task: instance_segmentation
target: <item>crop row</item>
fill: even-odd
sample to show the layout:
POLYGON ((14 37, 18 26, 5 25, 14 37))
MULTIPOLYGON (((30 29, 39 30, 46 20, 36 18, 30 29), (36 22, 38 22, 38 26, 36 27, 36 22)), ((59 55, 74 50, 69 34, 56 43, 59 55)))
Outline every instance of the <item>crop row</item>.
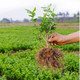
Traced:
MULTIPOLYGON (((27 27, 23 26, 24 27, 20 26, 22 27, 16 26, 18 27, 4 28, 0 28, 0 52, 4 52, 2 53, 13 50, 15 51, 19 51, 17 50, 24 49, 22 50, 27 49, 39 48, 41 45, 39 41, 38 40, 39 32, 39 28, 35 28, 28 26, 27 27)), ((74 44, 70 44, 62 46, 56 46, 57 48, 61 48, 65 50, 71 50, 71 51, 75 50, 76 51, 77 50, 78 52, 79 48, 79 44, 77 43, 72 43, 74 44)), ((65 30, 61 29, 56 29, 55 33, 56 32, 64 35, 72 33, 76 31, 78 30, 74 30, 66 29, 68 30, 63 29, 65 30)))
MULTIPOLYGON (((79 80, 79 75, 78 77, 79 73, 79 57, 75 54, 71 52, 65 52, 70 50, 74 51, 75 49, 75 51, 79 49, 79 47, 78 43, 70 44, 62 46, 55 46, 55 47, 64 49, 65 51, 62 52, 64 56, 64 62, 65 68, 63 69, 57 69, 57 71, 55 71, 53 67, 53 69, 46 69, 44 66, 41 70, 39 67, 36 62, 36 54, 38 50, 42 48, 42 47, 39 41, 38 40, 39 32, 39 28, 33 27, 35 28, 28 26, 15 26, 17 27, 4 28, 0 28, 0 80, 54 80, 52 79, 57 80, 79 80), (11 55, 10 51, 19 51, 20 52, 15 52, 15 54, 11 55), (18 50, 24 50, 21 52, 18 50), (5 54, 2 54, 3 53, 5 54)), ((56 32, 57 32, 61 34, 66 35, 70 33, 72 33, 78 30, 72 30, 68 29, 66 30, 60 29, 56 29, 55 33, 56 32)))
POLYGON ((6 80, 7 79, 12 80, 17 80, 15 79, 20 80, 53 80, 54 77, 54 80, 65 80, 63 79, 68 80, 78 80, 79 76, 78 75, 79 71, 78 73, 79 70, 78 65, 79 67, 78 58, 79 60, 78 56, 74 55, 76 54, 70 53, 69 54, 66 52, 62 53, 64 54, 64 60, 66 61, 65 64, 65 68, 63 69, 58 69, 57 72, 54 72, 54 69, 52 70, 53 69, 47 70, 44 66, 41 71, 36 63, 36 60, 35 59, 37 50, 31 50, 33 51, 29 50, 26 50, 28 51, 19 52, 21 53, 16 53, 12 55, 9 55, 9 56, 6 54, 0 54, 0 72, 2 76, 3 79, 5 75, 6 80))

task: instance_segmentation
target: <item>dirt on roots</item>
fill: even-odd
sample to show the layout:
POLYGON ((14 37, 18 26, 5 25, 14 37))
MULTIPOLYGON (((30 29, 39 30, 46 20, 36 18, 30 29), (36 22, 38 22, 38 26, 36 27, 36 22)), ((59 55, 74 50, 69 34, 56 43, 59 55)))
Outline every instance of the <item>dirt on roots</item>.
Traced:
POLYGON ((63 68, 64 67, 62 62, 64 59, 62 54, 60 50, 56 48, 42 48, 37 54, 37 59, 36 57, 37 61, 37 65, 38 63, 40 68, 43 66, 47 67, 48 68, 53 68, 51 67, 58 68, 63 68), (58 59, 61 58, 61 60, 58 59))

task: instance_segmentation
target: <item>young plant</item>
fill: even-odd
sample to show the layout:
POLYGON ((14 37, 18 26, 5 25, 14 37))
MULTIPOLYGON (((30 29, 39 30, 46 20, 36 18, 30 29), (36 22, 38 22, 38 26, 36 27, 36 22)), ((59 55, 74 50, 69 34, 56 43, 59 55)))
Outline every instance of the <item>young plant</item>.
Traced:
POLYGON ((55 22, 57 18, 55 18, 56 14, 54 12, 54 7, 52 11, 51 9, 51 5, 52 4, 48 5, 48 7, 42 7, 42 8, 44 12, 43 17, 40 16, 39 18, 43 21, 42 22, 40 25, 41 26, 40 31, 41 37, 42 35, 42 33, 45 32, 46 34, 44 39, 46 42, 46 46, 48 49, 49 45, 48 41, 49 33, 50 33, 54 32, 52 31, 55 30, 55 24, 56 26, 55 22))
MULTIPOLYGON (((58 62, 58 58, 60 58, 61 57, 62 59, 62 54, 61 53, 58 49, 54 49, 49 46, 48 40, 49 34, 53 32, 55 29, 55 24, 56 26, 55 22, 57 18, 55 18, 56 14, 54 12, 54 7, 52 11, 51 9, 51 5, 51 4, 47 6, 49 7, 42 7, 42 8, 44 12, 42 18, 41 16, 37 17, 43 21, 40 23, 40 34, 39 38, 40 42, 44 48, 41 49, 37 54, 37 58, 36 58, 38 63, 41 67, 44 66, 49 67, 47 68, 51 67, 55 67, 58 68, 63 67, 59 61, 58 62), (40 38, 42 37, 46 43, 46 45, 45 47, 43 43, 42 43, 40 38), (45 37, 43 36, 44 34, 45 32, 45 37)), ((26 9, 29 14, 30 12, 30 15, 29 16, 33 18, 30 20, 35 21, 38 19, 34 19, 35 13, 34 12, 36 9, 34 7, 33 11, 28 10, 26 9)))
POLYGON ((31 11, 27 9, 24 10, 28 11, 26 12, 30 14, 28 15, 32 18, 30 20, 34 23, 34 27, 36 25, 35 22, 37 19, 38 18, 34 18, 36 14, 36 12, 35 14, 36 8, 35 8, 31 11))
MULTIPOLYGON (((55 18, 56 14, 54 12, 54 7, 52 11, 51 9, 51 5, 53 5, 51 4, 49 5, 47 6, 49 7, 42 7, 43 11, 44 11, 43 16, 44 17, 39 16, 38 18, 42 20, 42 21, 40 25, 40 33, 39 40, 41 36, 42 38, 43 36, 43 38, 46 43, 46 46, 48 49, 49 45, 48 41, 49 33, 50 33, 54 32, 52 31, 56 29, 55 28, 54 26, 56 25, 55 22, 57 18, 55 18), (46 33, 45 38, 44 38, 42 33, 45 32, 46 33)), ((27 9, 26 8, 27 13, 29 13, 30 18, 31 16, 31 22, 32 20, 35 24, 35 21, 38 19, 33 17, 35 17, 35 14, 36 8, 34 8, 33 11, 31 11, 27 9)), ((44 45, 41 41, 40 39, 41 44, 45 47, 44 45)))

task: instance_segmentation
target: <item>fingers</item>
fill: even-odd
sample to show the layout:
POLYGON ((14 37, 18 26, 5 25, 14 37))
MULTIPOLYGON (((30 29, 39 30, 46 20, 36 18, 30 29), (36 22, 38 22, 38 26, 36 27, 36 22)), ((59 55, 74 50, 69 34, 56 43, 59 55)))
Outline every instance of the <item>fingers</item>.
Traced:
POLYGON ((56 46, 56 45, 55 41, 54 43, 50 43, 53 47, 53 45, 56 46))
POLYGON ((54 33, 51 37, 51 35, 47 38, 49 39, 48 42, 52 42, 56 40, 55 39, 56 33, 54 33))
POLYGON ((53 45, 53 43, 49 43, 52 45, 53 45))
POLYGON ((56 33, 54 33, 51 37, 50 35, 48 42, 52 45, 56 46, 57 45, 64 45, 66 43, 63 43, 62 39, 64 38, 63 35, 56 33))
POLYGON ((49 44, 53 45, 51 46, 61 45, 65 45, 65 43, 57 43, 53 42, 49 44))
POLYGON ((55 37, 56 33, 54 33, 54 34, 49 36, 48 39, 55 37))
POLYGON ((50 42, 55 42, 56 40, 55 36, 54 38, 51 38, 47 41, 49 42, 52 43, 50 42))
POLYGON ((56 46, 56 43, 54 43, 54 46, 56 46))
POLYGON ((55 32, 52 36, 52 38, 56 36, 56 34, 55 32))

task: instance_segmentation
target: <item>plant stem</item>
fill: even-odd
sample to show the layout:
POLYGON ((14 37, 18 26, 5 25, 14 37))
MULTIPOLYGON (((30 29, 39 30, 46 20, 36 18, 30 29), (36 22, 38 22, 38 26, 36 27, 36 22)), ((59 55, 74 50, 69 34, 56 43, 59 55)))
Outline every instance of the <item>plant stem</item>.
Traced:
POLYGON ((40 37, 39 35, 39 40, 43 47, 45 47, 41 40, 40 41, 40 37))
POLYGON ((49 48, 48 37, 48 32, 46 35, 46 42, 47 48, 49 48))
POLYGON ((45 47, 41 40, 40 40, 40 35, 46 43, 46 47, 49 48, 48 38, 49 36, 48 36, 48 33, 45 35, 45 38, 43 37, 43 35, 40 33, 39 40, 43 47, 45 47), (46 39, 45 39, 46 38, 46 39))

